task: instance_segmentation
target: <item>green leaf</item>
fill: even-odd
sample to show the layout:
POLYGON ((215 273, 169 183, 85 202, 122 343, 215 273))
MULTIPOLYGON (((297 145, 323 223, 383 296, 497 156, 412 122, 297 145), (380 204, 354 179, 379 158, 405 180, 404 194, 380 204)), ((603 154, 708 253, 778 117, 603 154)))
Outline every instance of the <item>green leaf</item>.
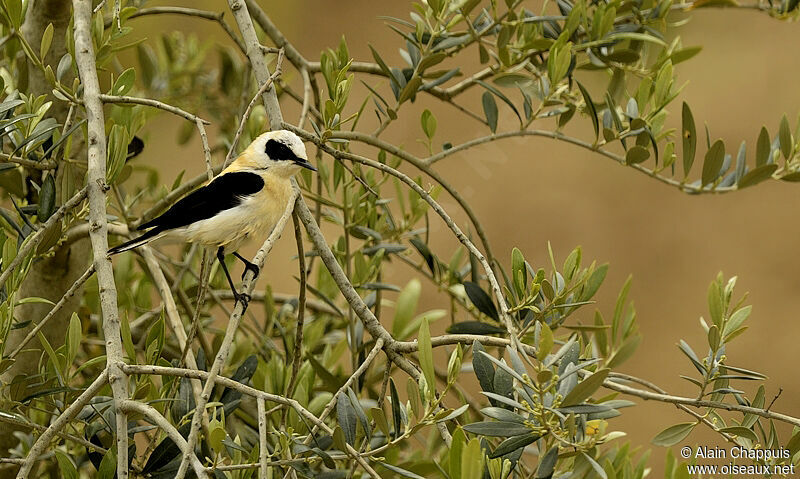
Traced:
POLYGON ((719 429, 719 433, 720 432, 731 434, 749 439, 754 443, 757 443, 759 439, 758 438, 754 431, 746 427, 738 426, 731 426, 719 429))
POLYGON ((702 46, 694 46, 692 47, 687 47, 677 51, 673 52, 670 58, 673 65, 686 61, 692 58, 698 54, 702 50, 702 46))
POLYGON ((387 77, 392 78, 392 74, 389 68, 372 45, 368 44, 371 51, 373 57, 376 62, 387 77))
POLYGON ((553 475, 558 457, 558 444, 549 449, 540 460, 536 473, 535 478, 538 479, 551 478, 553 475))
POLYGON ((23 11, 22 0, 6 0, 2 3, 4 3, 13 27, 16 29, 19 29, 22 23, 24 15, 23 11))
POLYGON ((452 439, 449 456, 449 475, 452 479, 462 477, 461 472, 461 462, 463 450, 466 446, 466 438, 462 429, 458 426, 452 435, 452 439))
POLYGON ((696 137, 696 128, 692 113, 688 105, 684 101, 682 112, 682 131, 683 161, 684 175, 688 176, 690 170, 693 164, 695 158, 697 138, 696 137))
POLYGON ((660 432, 652 441, 653 444, 658 446, 669 447, 674 445, 680 442, 686 438, 697 423, 688 422, 674 425, 667 428, 660 432))
POLYGON ((433 361, 431 339, 428 320, 424 318, 421 322, 418 335, 418 355, 421 367, 428 387, 430 399, 433 399, 435 395, 436 380, 433 361))
POLYGON ((66 336, 66 343, 67 357, 68 365, 72 363, 80 347, 82 336, 81 322, 76 313, 73 312, 72 316, 71 316, 66 336))
POLYGON ((392 326, 392 330, 393 336, 398 337, 407 328, 408 324, 412 319, 416 311, 421 291, 421 282, 417 279, 412 279, 404 288, 398 296, 395 306, 395 314, 392 326))
POLYGON ((466 431, 485 436, 498 437, 506 437, 523 435, 531 432, 529 428, 523 424, 517 422, 503 421, 483 421, 465 425, 463 428, 466 431))
POLYGON ((635 336, 625 341, 621 347, 616 351, 606 364, 607 368, 614 369, 631 357, 638 347, 641 341, 641 336, 635 336))
POLYGON ((473 343, 473 357, 472 361, 473 365, 473 370, 480 384, 482 390, 490 393, 494 393, 494 381, 495 371, 491 361, 481 353, 485 351, 482 345, 476 340, 473 343))
POLYGON ((589 398, 600 388, 610 372, 610 369, 606 368, 597 371, 592 375, 587 377, 577 384, 566 396, 562 401, 561 406, 569 406, 578 404, 584 402, 589 398))
POLYGON ((357 422, 356 413, 347 394, 339 394, 336 407, 337 413, 337 419, 345 436, 346 442, 352 446, 355 446, 356 432, 356 426, 357 422))
POLYGON ((225 429, 220 421, 216 419, 209 422, 209 435, 208 440, 209 444, 214 451, 219 452, 223 452, 223 446, 222 442, 226 437, 226 433, 225 429))
POLYGON ((116 81, 112 90, 112 95, 122 96, 126 95, 133 88, 135 81, 136 77, 136 73, 134 68, 128 68, 118 77, 116 81))
POLYGON ((78 473, 76 468, 71 459, 63 452, 59 450, 56 450, 55 453, 61 475, 64 479, 78 479, 78 473))
POLYGON ((50 344, 40 330, 40 332, 37 333, 39 340, 46 352, 49 357, 54 369, 56 375, 58 379, 61 386, 65 386, 66 384, 62 375, 62 365, 60 361, 58 356, 50 344))
POLYGON ((725 152, 724 144, 722 140, 717 140, 706 153, 704 161, 701 179, 702 179, 702 185, 704 186, 713 182, 718 178, 724 160, 725 152))
POLYGON ((769 134, 766 128, 762 126, 757 142, 756 155, 756 166, 766 165, 769 159, 771 150, 771 143, 769 134))
POLYGON ((488 456, 491 458, 497 458, 513 452, 530 444, 538 440, 541 436, 541 434, 535 433, 529 433, 524 435, 512 437, 505 440, 488 456))
POLYGON ((466 446, 461 456, 461 479, 482 479, 484 472, 484 456, 479 439, 473 438, 466 446))
POLYGON ((394 382, 391 377, 389 381, 390 387, 391 405, 392 409, 393 421, 395 437, 401 435, 404 429, 403 425, 402 414, 400 407, 400 402, 398 393, 394 382))
POLYGON ((590 465, 601 479, 608 479, 605 471, 597 462, 597 461, 585 452, 581 451, 581 454, 583 457, 590 465))
POLYGON ((425 479, 425 478, 405 469, 386 463, 380 463, 381 466, 394 472, 404 477, 407 477, 413 479, 425 479))
POLYGON ((752 306, 748 305, 739 309, 732 314, 726 323, 723 332, 723 337, 734 331, 739 328, 742 324, 750 315, 752 310, 752 306))
POLYGON ((412 98, 417 92, 422 84, 422 79, 418 76, 413 76, 403 88, 400 93, 398 97, 398 103, 403 103, 408 100, 412 98))
POLYGON ((463 284, 466 294, 472 303, 480 312, 497 321, 499 321, 499 314, 490 296, 475 283, 466 280, 463 284))
POLYGON ((437 126, 437 122, 436 119, 431 112, 426 108, 421 115, 421 123, 423 131, 429 140, 433 138, 435 134, 437 126))
POLYGON ((97 479, 114 479, 116 475, 116 468, 117 464, 116 455, 116 446, 114 446, 105 454, 104 454, 99 466, 98 469, 97 479))
POLYGON ((543 361, 550 353, 554 344, 554 336, 550 327, 545 322, 540 322, 541 327, 540 331, 538 348, 536 352, 537 359, 543 361))
POLYGON ((43 62, 45 57, 49 51, 52 42, 54 29, 52 23, 49 23, 42 35, 40 46, 40 55, 39 57, 43 62))
POLYGON ((788 160, 792 156, 793 148, 793 140, 787 116, 784 114, 780 123, 778 136, 780 144, 780 148, 784 158, 788 160))
POLYGON ((723 304, 722 291, 720 291, 720 284, 716 281, 711 281, 707 294, 707 301, 712 323, 721 327, 724 313, 723 304))
POLYGON ((130 141, 126 128, 117 124, 112 126, 108 139, 107 158, 107 166, 106 179, 109 184, 113 184, 121 172, 125 164, 127 156, 127 148, 130 141))
POLYGON ((39 202, 37 216, 40 223, 44 223, 55 211, 55 207, 56 189, 53 174, 49 174, 44 180, 41 187, 39 198, 39 202))
POLYGON ((358 398, 352 388, 348 387, 347 390, 347 394, 349 398, 357 417, 360 424, 365 432, 368 442, 371 438, 371 429, 369 421, 364 411, 358 398))
POLYGON ((428 55, 421 59, 416 68, 418 72, 422 72, 427 69, 440 63, 447 57, 447 54, 443 52, 439 52, 428 55))
POLYGON ((497 128, 498 114, 498 110, 496 102, 492 94, 487 91, 483 93, 482 99, 482 103, 485 116, 486 116, 487 122, 492 132, 495 133, 497 128))
POLYGON ((774 163, 769 164, 764 164, 755 168, 744 175, 738 182, 737 187, 741 189, 752 186, 771 178, 773 173, 778 169, 778 165, 774 163))
POLYGON ((62 78, 71 67, 72 65, 72 58, 70 54, 66 53, 61 58, 57 67, 56 74, 56 78, 58 82, 61 82, 62 78))
POLYGON ((629 149, 626 154, 626 163, 629 165, 641 163, 647 160, 650 156, 649 151, 645 148, 637 145, 629 149))
POLYGON ((445 415, 440 417, 437 414, 435 421, 438 423, 442 422, 446 422, 456 418, 462 415, 469 408, 470 404, 465 404, 460 407, 445 415))
POLYGON ((577 84, 581 92, 585 102, 587 113, 590 117, 595 135, 595 142, 599 137, 599 122, 597 113, 596 108, 594 104, 588 91, 581 83, 576 81, 577 84))
POLYGON ((489 84, 483 81, 479 80, 476 82, 499 98, 510 107, 521 122, 522 119, 516 107, 512 101, 505 95, 501 91, 489 84))

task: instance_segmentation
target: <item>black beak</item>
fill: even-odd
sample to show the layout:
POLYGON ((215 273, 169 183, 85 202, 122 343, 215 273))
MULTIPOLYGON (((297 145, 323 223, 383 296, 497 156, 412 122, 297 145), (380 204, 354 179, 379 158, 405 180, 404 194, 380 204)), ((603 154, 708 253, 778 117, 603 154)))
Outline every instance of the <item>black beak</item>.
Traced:
POLYGON ((302 167, 310 170, 316 172, 317 168, 312 165, 308 160, 299 158, 295 161, 295 164, 302 167))

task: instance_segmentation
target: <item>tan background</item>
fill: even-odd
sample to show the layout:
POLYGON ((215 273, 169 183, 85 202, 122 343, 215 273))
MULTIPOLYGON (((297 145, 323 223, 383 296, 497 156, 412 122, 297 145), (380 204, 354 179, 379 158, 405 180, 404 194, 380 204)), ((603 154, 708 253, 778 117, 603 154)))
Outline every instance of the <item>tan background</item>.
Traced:
MULTIPOLYGON (((751 291, 749 302, 755 305, 747 333, 735 341, 727 353, 732 364, 769 374, 767 399, 784 389, 773 409, 796 416, 800 415, 800 385, 796 379, 799 298, 796 294, 799 268, 797 211, 800 185, 772 182, 726 196, 688 196, 592 153, 545 139, 525 139, 492 144, 450 158, 436 166, 470 201, 487 229, 496 254, 507 262, 513 245, 521 248, 534 267, 547 265, 546 241, 551 241, 560 262, 575 245, 583 245, 584 258, 612 264, 597 305, 608 317, 617 293, 629 273, 635 278, 630 296, 635 302, 644 342, 622 371, 647 378, 676 394, 694 395, 695 389, 677 375, 695 373, 692 367, 675 346, 681 337, 703 355, 705 338, 697 318, 707 314, 706 288, 718 271, 740 276, 738 292, 751 291)), ((678 119, 682 99, 690 103, 699 126, 707 122, 713 138, 724 138, 728 150, 735 150, 742 139, 753 145, 762 123, 774 134, 781 115, 787 113, 793 125, 800 106, 800 58, 795 54, 800 35, 797 25, 783 23, 752 11, 696 11, 688 25, 680 29, 684 45, 705 45, 699 57, 679 66, 679 84, 692 79, 670 110, 678 119)), ((309 59, 317 60, 322 49, 336 46, 343 33, 355 59, 372 60, 366 42, 375 45, 393 65, 400 65, 398 38, 376 17, 386 14, 406 19, 410 6, 404 1, 307 1, 262 3, 287 36, 309 59)), ((487 134, 487 127, 456 115, 454 109, 424 95, 385 135, 421 155, 419 113, 425 107, 432 109, 439 121, 436 146, 487 134)), ((161 117, 149 133, 142 160, 159 168, 167 185, 183 167, 198 174, 203 168, 199 141, 176 150, 177 119, 161 117), (184 158, 165 166, 164 158, 184 158)), ((661 477, 664 449, 649 446, 650 439, 665 426, 691 419, 670 406, 649 403, 627 410, 611 426, 628 432, 633 443, 653 448, 654 477, 661 477)), ((260 284, 271 281, 277 291, 294 291, 294 267, 287 258, 294 252, 292 236, 286 234, 270 258, 260 284)), ((172 29, 199 32, 210 41, 226 41, 210 23, 176 17, 152 18, 151 37, 172 29)), ((712 434, 695 432, 684 444, 711 445, 712 434)), ((501 130, 515 128, 510 112, 501 103, 501 130)), ((425 292, 425 307, 441 307, 446 303, 433 292, 425 292)), ((434 241, 442 257, 449 258, 452 242, 446 239, 434 241)), ((219 10, 220 2, 188 2, 184 5, 219 10)), ((585 116, 574 119, 585 138, 590 124, 585 116)), ((286 117, 296 122, 298 107, 286 105, 286 117)), ((481 112, 477 94, 466 101, 472 110, 481 112)), ((398 268, 395 282, 404 282, 409 272, 398 268)), ((587 321, 594 309, 589 306, 576 316, 587 321)), ((452 200, 442 199, 449 211, 457 211, 452 200)), ((440 223, 434 223, 434 232, 445 235, 440 223)), ((752 396, 753 385, 738 383, 752 396)), ((354 95, 361 97, 364 88, 354 88, 354 95)))

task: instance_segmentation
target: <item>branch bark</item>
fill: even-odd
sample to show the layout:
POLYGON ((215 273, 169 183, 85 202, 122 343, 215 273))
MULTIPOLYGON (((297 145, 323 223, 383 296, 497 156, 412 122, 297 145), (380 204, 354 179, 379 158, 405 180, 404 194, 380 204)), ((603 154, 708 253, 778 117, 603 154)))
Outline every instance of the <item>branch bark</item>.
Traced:
POLYGON ((128 398, 128 377, 121 368, 124 363, 115 282, 111 263, 108 255, 108 229, 106 211, 106 192, 109 188, 106 182, 106 149, 105 122, 91 34, 92 8, 91 0, 73 0, 75 48, 75 58, 84 91, 83 101, 87 119, 88 141, 88 163, 87 180, 88 184, 90 237, 94 259, 94 265, 97 272, 106 348, 108 379, 112 389, 116 414, 117 478, 128 479, 128 440, 127 417, 121 406, 128 398))

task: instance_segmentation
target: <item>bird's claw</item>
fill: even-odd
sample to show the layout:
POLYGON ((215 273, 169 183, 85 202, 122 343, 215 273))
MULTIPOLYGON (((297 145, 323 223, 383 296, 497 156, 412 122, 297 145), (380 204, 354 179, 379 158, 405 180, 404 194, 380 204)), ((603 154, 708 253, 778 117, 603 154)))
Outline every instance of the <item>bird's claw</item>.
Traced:
POLYGON ((236 292, 235 297, 236 302, 238 302, 242 303, 245 308, 246 309, 248 305, 251 300, 252 299, 250 295, 246 293, 237 293, 236 292))
POLYGON ((259 267, 256 265, 251 263, 246 265, 244 271, 242 275, 242 279, 243 281, 248 271, 253 271, 254 275, 254 277, 257 277, 260 271, 259 267))

